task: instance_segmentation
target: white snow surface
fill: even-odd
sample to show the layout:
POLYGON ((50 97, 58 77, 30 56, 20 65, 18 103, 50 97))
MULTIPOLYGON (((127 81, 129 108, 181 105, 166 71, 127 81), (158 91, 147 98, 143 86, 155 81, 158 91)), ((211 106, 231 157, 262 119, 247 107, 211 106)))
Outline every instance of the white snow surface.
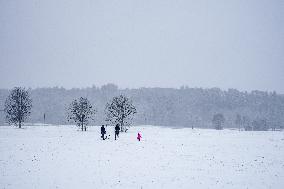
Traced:
POLYGON ((284 132, 279 131, 251 132, 232 130, 188 129, 190 128, 177 129, 149 126, 132 127, 127 133, 121 133, 118 140, 114 140, 113 127, 107 127, 107 131, 112 137, 104 142, 100 137, 100 127, 89 127, 87 132, 80 131, 74 126, 25 126, 22 130, 14 127, 0 126, 0 189, 7 189, 53 189, 58 188, 62 189, 117 188, 144 188, 231 188, 280 189, 284 188, 284 132), (136 139, 138 130, 142 135, 142 142, 136 139))

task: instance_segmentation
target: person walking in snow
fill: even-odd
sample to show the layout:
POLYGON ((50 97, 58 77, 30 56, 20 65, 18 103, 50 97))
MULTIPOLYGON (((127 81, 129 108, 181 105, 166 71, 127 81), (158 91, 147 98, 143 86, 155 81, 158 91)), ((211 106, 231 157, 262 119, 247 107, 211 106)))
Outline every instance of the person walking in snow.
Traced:
POLYGON ((142 137, 140 133, 138 131, 138 136, 137 137, 138 141, 140 141, 142 137))
POLYGON ((103 136, 106 134, 106 130, 103 124, 101 127, 101 137, 103 140, 107 139, 103 136))
POLYGON ((119 124, 116 124, 115 129, 115 141, 117 136, 118 137, 119 137, 119 133, 120 129, 119 124))

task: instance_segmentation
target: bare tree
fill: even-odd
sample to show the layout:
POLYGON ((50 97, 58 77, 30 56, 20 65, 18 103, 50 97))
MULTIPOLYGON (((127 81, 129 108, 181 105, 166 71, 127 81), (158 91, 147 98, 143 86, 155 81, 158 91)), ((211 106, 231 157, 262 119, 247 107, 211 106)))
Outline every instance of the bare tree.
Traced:
POLYGON ((96 113, 95 109, 92 106, 87 98, 80 97, 79 99, 75 99, 70 105, 68 111, 68 115, 67 117, 68 121, 74 121, 78 127, 80 127, 82 131, 86 131, 87 129, 87 124, 89 123, 89 119, 92 119, 94 114, 96 113))
POLYGON ((242 118, 240 114, 237 114, 236 116, 235 123, 238 127, 239 131, 240 131, 243 124, 242 122, 242 118))
POLYGON ((247 131, 252 131, 253 129, 250 118, 247 116, 243 116, 242 119, 243 126, 246 132, 247 131))
POLYGON ((122 95, 119 96, 113 98, 111 103, 107 103, 106 108, 106 117, 107 115, 106 121, 110 122, 110 124, 114 125, 119 124, 121 128, 121 131, 127 132, 127 126, 129 127, 133 118, 133 115, 137 113, 135 106, 133 105, 131 100, 129 100, 126 96, 122 95))
POLYGON ((223 125, 225 121, 225 119, 223 115, 223 114, 218 113, 220 114, 215 114, 213 117, 213 118, 212 122, 215 127, 216 130, 221 130, 223 129, 223 125))
POLYGON ((5 106, 4 111, 6 114, 6 119, 9 124, 13 124, 18 125, 19 128, 21 128, 23 122, 27 119, 31 112, 32 105, 32 101, 28 92, 25 88, 17 87, 15 87, 10 93, 5 102, 5 106))
POLYGON ((267 123, 267 120, 266 119, 262 119, 258 118, 252 122, 252 127, 254 131, 266 131, 270 128, 269 127, 267 123))

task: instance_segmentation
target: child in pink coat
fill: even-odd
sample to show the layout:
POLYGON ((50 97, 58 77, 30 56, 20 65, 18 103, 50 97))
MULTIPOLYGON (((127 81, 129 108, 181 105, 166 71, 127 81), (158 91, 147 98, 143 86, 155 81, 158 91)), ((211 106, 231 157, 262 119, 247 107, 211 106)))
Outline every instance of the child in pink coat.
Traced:
POLYGON ((140 141, 142 137, 140 133, 138 131, 138 136, 137 137, 138 141, 140 141))

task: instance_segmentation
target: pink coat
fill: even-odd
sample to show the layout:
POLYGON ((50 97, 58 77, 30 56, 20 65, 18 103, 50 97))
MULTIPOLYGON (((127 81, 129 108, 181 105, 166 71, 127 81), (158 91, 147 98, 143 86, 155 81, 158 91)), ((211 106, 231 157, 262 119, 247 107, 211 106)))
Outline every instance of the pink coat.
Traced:
POLYGON ((140 142, 140 140, 142 137, 140 133, 139 132, 137 138, 140 142))

